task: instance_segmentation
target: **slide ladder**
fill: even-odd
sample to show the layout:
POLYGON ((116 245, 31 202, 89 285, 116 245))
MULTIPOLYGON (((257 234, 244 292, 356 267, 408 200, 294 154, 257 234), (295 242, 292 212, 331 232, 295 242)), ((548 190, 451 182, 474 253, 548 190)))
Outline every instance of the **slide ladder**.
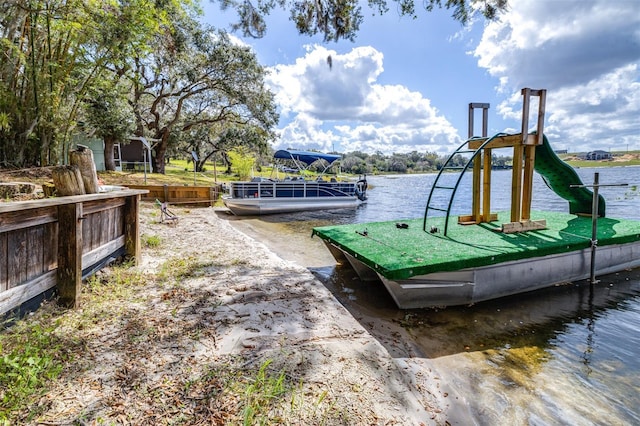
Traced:
MULTIPOLYGON (((477 156, 480 155, 485 147, 496 139, 507 134, 499 133, 490 138, 482 138, 474 137, 467 140, 458 147, 447 159, 437 175, 429 193, 423 221, 423 230, 427 233, 427 222, 430 211, 434 217, 436 211, 437 212, 445 213, 445 226, 443 232, 446 237, 447 233, 449 218, 455 195, 464 174, 472 165, 477 156), (455 166, 453 161, 456 156, 464 154, 471 154, 463 166, 455 166), (451 186, 441 183, 442 177, 445 173, 450 176, 452 171, 454 174, 455 184, 451 186), (468 144, 481 140, 484 142, 476 149, 471 149, 468 144), (445 203, 438 203, 438 193, 444 193, 445 203)), ((432 232, 431 228, 428 232, 432 232)))

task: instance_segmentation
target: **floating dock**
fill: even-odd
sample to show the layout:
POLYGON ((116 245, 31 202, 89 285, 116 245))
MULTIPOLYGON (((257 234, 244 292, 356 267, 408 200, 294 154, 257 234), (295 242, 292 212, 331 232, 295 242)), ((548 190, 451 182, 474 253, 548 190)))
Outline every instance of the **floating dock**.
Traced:
MULTIPOLYGON (((424 232, 422 219, 401 221, 318 227, 313 229, 313 235, 322 239, 339 263, 350 263, 364 281, 381 279, 400 308, 411 308, 450 305, 462 305, 543 288, 560 283, 590 278, 592 218, 565 213, 532 211, 531 220, 546 219, 546 229, 517 233, 502 233, 501 223, 509 220, 509 212, 498 212, 496 221, 469 226, 457 225, 450 227, 446 237, 442 233, 445 217, 430 218, 435 233, 424 232)), ((599 275, 640 266, 640 222, 621 219, 597 218, 597 253, 595 269, 599 275)))

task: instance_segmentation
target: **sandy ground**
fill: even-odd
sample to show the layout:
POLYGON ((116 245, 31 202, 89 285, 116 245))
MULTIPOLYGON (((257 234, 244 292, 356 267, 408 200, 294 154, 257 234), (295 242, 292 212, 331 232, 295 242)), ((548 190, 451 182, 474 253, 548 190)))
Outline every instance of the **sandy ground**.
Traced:
MULTIPOLYGON (((179 218, 176 224, 160 223, 159 208, 151 203, 141 203, 141 241, 160 240, 155 246, 144 246, 139 264, 126 274, 141 274, 137 284, 126 290, 120 285, 101 290, 99 286, 90 291, 112 291, 118 303, 102 308, 87 303, 79 309, 67 312, 55 333, 76 357, 25 417, 24 424, 131 424, 138 425, 181 424, 234 425, 243 423, 240 408, 249 392, 229 389, 229 377, 233 383, 249 383, 262 366, 273 376, 284 371, 288 392, 279 396, 268 413, 262 413, 268 424, 308 425, 427 425, 472 424, 462 401, 424 358, 392 356, 386 346, 363 327, 307 268, 276 255, 260 242, 235 229, 215 208, 170 208, 179 218), (132 294, 116 298, 115 292, 127 290, 132 294)), ((263 383, 255 379, 253 387, 263 383)))
POLYGON ((304 394, 319 395, 327 391, 332 404, 345 424, 398 424, 407 425, 446 424, 448 417, 456 417, 448 409, 448 392, 441 390, 440 380, 424 359, 392 358, 382 344, 370 335, 307 269, 277 256, 259 242, 242 233, 217 216, 221 213, 213 208, 172 209, 180 218, 175 226, 158 223, 152 207, 145 205, 142 215, 142 234, 155 235, 171 244, 144 253, 140 267, 147 272, 153 272, 168 258, 175 255, 194 257, 205 263, 212 261, 228 265, 214 273, 188 280, 182 284, 196 292, 214 294, 218 306, 205 308, 211 310, 210 322, 215 329, 215 340, 201 344, 209 349, 206 358, 239 355, 249 363, 257 363, 271 358, 276 365, 295 374, 296 380, 305 386, 304 394))

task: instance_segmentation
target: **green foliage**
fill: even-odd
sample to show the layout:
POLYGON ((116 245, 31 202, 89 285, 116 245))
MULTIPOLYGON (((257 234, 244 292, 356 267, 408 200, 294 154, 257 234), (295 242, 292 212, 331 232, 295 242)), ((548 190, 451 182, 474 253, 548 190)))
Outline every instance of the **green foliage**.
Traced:
POLYGON ((229 156, 232 166, 235 170, 240 180, 245 180, 249 178, 252 169, 255 164, 256 160, 254 156, 247 152, 247 150, 240 147, 229 151, 229 156))
POLYGON ((151 248, 155 248, 159 247, 162 241, 160 237, 156 235, 142 235, 141 239, 144 245, 145 246, 151 248))
POLYGON ((103 138, 112 138, 119 141, 124 141, 127 135, 131 135, 134 129, 134 117, 133 110, 127 99, 127 95, 123 87, 115 87, 107 82, 101 82, 91 89, 85 99, 85 116, 90 127, 94 128, 96 136, 103 138))
POLYGON ((32 403, 34 396, 46 390, 48 383, 59 375, 67 361, 67 356, 62 343, 55 335, 57 323, 51 323, 46 326, 36 322, 19 321, 14 327, 16 331, 10 330, 0 334, 0 399, 0 424, 10 423, 13 415, 32 403))
MULTIPOLYGON (((233 26, 233 30, 240 30, 244 35, 259 38, 266 34, 267 28, 265 17, 270 14, 275 7, 290 11, 290 17, 300 34, 309 36, 322 34, 325 42, 344 39, 354 41, 364 19, 360 1, 354 0, 298 0, 294 1, 280 0, 258 0, 253 2, 244 0, 218 0, 223 9, 235 8, 240 19, 233 26)), ((479 14, 490 20, 497 19, 498 15, 507 8, 507 0, 488 0, 481 2, 474 0, 446 0, 443 5, 443 0, 425 0, 416 4, 416 0, 369 0, 368 5, 372 12, 382 15, 392 10, 402 16, 418 18, 417 8, 423 7, 428 13, 436 8, 445 8, 452 11, 452 17, 463 24, 468 23, 474 15, 479 14)))
POLYGON ((275 424, 279 423, 277 419, 270 418, 271 409, 280 402, 280 398, 287 393, 288 389, 284 370, 274 374, 269 372, 268 369, 273 360, 267 360, 262 365, 254 377, 249 379, 244 388, 244 398, 242 411, 243 415, 243 425, 248 426, 255 424, 275 424))
MULTIPOLYGON (((439 171, 447 159, 449 155, 440 156, 436 153, 429 152, 421 153, 415 151, 408 153, 395 153, 389 156, 386 156, 379 152, 372 155, 356 151, 345 155, 340 164, 342 171, 347 173, 360 174, 383 173, 426 173, 439 171)), ((457 166, 461 166, 466 163, 467 158, 457 154, 452 160, 450 165, 457 166)), ((494 156, 494 165, 503 164, 511 161, 511 157, 498 157, 494 156)))
POLYGON ((111 268, 109 274, 99 274, 93 275, 87 279, 86 285, 83 290, 86 295, 90 298, 98 298, 108 296, 114 298, 127 296, 137 287, 146 285, 147 279, 143 273, 132 267, 133 263, 125 263, 111 268))

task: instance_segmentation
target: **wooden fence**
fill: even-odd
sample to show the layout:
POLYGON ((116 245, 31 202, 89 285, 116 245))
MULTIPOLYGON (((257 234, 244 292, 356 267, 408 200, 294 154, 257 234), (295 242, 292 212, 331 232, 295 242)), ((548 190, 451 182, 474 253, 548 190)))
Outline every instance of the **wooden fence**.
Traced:
POLYGON ((20 202, 0 203, 0 314, 4 314, 56 285, 61 305, 75 308, 79 296, 82 279, 95 272, 111 259, 124 255, 130 256, 137 262, 140 257, 139 203, 141 195, 147 192, 140 190, 124 190, 103 193, 53 198, 20 202))
POLYGON ((185 204, 208 203, 212 206, 219 197, 222 190, 222 185, 208 186, 182 186, 160 185, 126 185, 131 189, 143 189, 149 192, 141 198, 144 201, 153 201, 157 200, 174 204, 185 204))

